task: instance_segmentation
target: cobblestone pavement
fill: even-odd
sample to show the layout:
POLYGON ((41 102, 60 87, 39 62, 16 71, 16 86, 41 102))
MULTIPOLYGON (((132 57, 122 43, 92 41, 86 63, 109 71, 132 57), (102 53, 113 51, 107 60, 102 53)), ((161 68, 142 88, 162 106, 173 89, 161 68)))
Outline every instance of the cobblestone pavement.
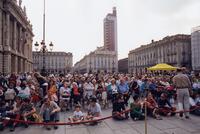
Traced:
MULTIPOLYGON (((82 125, 68 126, 59 126, 59 129, 55 130, 53 129, 49 131, 45 129, 41 126, 30 126, 30 127, 26 129, 22 127, 17 127, 15 131, 16 132, 10 132, 7 129, 1 132, 0 133, 3 134, 144 134, 144 121, 134 121, 131 119, 124 121, 115 121, 112 119, 108 119, 95 126, 82 125)), ((148 134, 200 134, 200 117, 191 115, 191 119, 187 120, 186 118, 181 119, 178 117, 164 117, 163 120, 157 120, 150 118, 148 118, 148 134)), ((61 116, 61 121, 67 121, 67 118, 70 113, 62 113, 61 116)), ((103 116, 107 116, 111 114, 111 110, 103 110, 103 116)))

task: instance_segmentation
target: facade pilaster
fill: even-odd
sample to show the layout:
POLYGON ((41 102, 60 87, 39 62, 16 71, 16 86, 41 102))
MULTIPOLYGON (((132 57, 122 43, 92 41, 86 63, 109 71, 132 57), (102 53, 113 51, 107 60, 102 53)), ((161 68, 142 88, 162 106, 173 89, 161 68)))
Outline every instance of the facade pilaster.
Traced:
POLYGON ((5 53, 7 54, 4 54, 4 58, 3 62, 4 60, 3 66, 4 74, 8 74, 11 73, 11 55, 9 53, 5 53))
POLYGON ((0 52, 0 73, 4 72, 3 71, 3 54, 4 53, 0 52))
POLYGON ((13 42, 15 52, 17 49, 17 23, 18 22, 14 21, 13 34, 14 32, 13 36, 13 40, 15 40, 13 42))
POLYGON ((18 73, 18 56, 16 56, 14 57, 15 67, 15 72, 18 73))

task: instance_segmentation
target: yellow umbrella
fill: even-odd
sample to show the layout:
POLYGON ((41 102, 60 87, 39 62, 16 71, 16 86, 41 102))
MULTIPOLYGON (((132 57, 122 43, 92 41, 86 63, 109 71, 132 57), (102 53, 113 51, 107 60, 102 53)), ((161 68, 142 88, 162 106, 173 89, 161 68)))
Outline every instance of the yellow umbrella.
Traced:
POLYGON ((164 70, 168 71, 169 70, 176 70, 177 68, 178 67, 174 67, 165 63, 162 63, 158 64, 147 69, 148 70, 154 71, 157 70, 164 70))

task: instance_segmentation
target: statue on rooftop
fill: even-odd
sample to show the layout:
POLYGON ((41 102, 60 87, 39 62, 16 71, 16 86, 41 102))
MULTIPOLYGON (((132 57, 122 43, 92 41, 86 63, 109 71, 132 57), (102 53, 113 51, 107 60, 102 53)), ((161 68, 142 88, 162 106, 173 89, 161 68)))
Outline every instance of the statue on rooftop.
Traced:
POLYGON ((22 4, 22 0, 19 0, 19 5, 21 8, 22 4))
POLYGON ((23 10, 26 17, 26 7, 24 6, 23 10))

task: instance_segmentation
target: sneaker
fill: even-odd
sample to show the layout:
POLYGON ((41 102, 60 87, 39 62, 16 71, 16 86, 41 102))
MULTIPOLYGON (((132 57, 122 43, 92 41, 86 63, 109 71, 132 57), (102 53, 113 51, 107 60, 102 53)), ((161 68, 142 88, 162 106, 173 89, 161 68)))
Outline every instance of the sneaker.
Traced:
POLYGON ((190 117, 189 116, 185 116, 186 119, 190 119, 190 117))
POLYGON ((54 126, 55 131, 57 128, 58 130, 58 126, 54 126))
POLYGON ((161 120, 163 119, 159 116, 156 116, 156 120, 161 120))
POLYGON ((30 126, 28 124, 24 124, 24 127, 27 128, 30 126))
POLYGON ((177 114, 173 112, 172 111, 171 116, 175 116, 177 114))
POLYGON ((1 121, 0 123, 0 131, 3 131, 4 129, 3 123, 1 121))
POLYGON ((183 113, 181 113, 183 112, 179 113, 179 115, 182 119, 183 116, 183 113))
POLYGON ((11 132, 15 131, 15 127, 11 127, 10 129, 10 133, 11 132))
POLYGON ((129 116, 127 115, 126 114, 125 119, 129 119, 129 116))
POLYGON ((47 125, 46 128, 46 130, 51 130, 51 127, 47 125))

